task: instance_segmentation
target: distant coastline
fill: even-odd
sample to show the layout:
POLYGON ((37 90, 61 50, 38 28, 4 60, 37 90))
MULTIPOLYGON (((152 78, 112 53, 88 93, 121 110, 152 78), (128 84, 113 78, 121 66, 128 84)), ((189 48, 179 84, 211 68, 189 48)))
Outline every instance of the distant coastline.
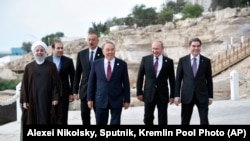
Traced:
POLYGON ((0 51, 0 58, 6 56, 11 55, 11 52, 9 51, 10 52, 6 51, 0 51))

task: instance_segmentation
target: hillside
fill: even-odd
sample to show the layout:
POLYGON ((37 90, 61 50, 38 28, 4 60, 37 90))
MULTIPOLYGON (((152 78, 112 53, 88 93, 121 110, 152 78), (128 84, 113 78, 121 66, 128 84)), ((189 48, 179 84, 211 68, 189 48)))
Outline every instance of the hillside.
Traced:
MULTIPOLYGON (((151 44, 153 40, 159 40, 163 41, 165 48, 165 54, 174 60, 177 65, 179 57, 189 53, 187 48, 189 39, 193 37, 199 37, 202 41, 202 54, 212 59, 219 53, 222 53, 230 47, 236 47, 240 45, 240 43, 250 37, 250 11, 245 8, 241 9, 232 9, 228 8, 221 11, 216 11, 195 19, 187 19, 183 21, 172 22, 168 22, 164 25, 153 25, 145 27, 130 28, 113 31, 108 35, 100 38, 99 46, 101 46, 105 40, 113 41, 116 45, 117 50, 116 52, 116 56, 125 60, 128 64, 131 87, 135 89, 135 85, 137 74, 137 72, 141 57, 151 53, 151 44)), ((232 67, 227 69, 226 71, 214 77, 216 83, 215 88, 215 94, 217 99, 228 99, 230 92, 229 84, 230 82, 228 79, 232 70, 237 70, 242 78, 249 78, 250 76, 248 71, 250 67, 248 62, 250 61, 249 57, 232 67), (225 79, 227 80, 220 80, 225 79)), ((77 52, 86 48, 86 42, 83 38, 68 42, 64 42, 65 50, 65 55, 73 58, 75 63, 77 52)), ((14 71, 22 71, 27 63, 34 59, 33 58, 31 53, 17 61, 11 62, 5 67, 14 71)), ((250 94, 249 86, 250 88, 249 80, 241 80, 240 85, 241 85, 240 92, 242 97, 248 97, 250 94)), ((0 69, 0 76, 3 76, 0 69)))

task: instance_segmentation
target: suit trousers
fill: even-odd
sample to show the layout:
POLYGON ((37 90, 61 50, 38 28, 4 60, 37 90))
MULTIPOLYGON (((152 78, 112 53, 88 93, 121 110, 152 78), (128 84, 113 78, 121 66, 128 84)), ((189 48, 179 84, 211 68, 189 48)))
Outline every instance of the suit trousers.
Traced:
POLYGON ((108 124, 109 114, 109 110, 110 112, 111 117, 110 120, 110 125, 120 125, 121 121, 121 117, 122 107, 116 108, 112 108, 109 103, 106 108, 96 108, 96 125, 106 125, 108 124))
POLYGON ((209 125, 208 114, 208 100, 207 103, 200 103, 197 98, 195 92, 192 100, 189 104, 182 104, 181 107, 181 124, 184 125, 190 125, 190 121, 192 116, 193 110, 194 105, 196 105, 198 110, 200 120, 200 124, 203 125, 209 125))
POLYGON ((88 106, 87 104, 87 100, 86 97, 83 99, 81 99, 81 112, 82 124, 85 125, 90 125, 91 124, 91 120, 90 116, 91 110, 88 106))
POLYGON ((68 116, 69 104, 69 100, 68 96, 66 96, 62 98, 59 102, 59 104, 58 104, 61 109, 61 112, 59 118, 59 124, 66 125, 68 124, 68 116))
POLYGON ((164 101, 158 96, 158 92, 156 91, 155 90, 155 95, 153 101, 151 102, 145 102, 144 109, 144 124, 147 125, 152 125, 154 124, 153 120, 154 122, 154 114, 155 108, 157 105, 158 115, 158 124, 161 125, 167 125, 168 123, 167 111, 168 105, 168 101, 164 101))

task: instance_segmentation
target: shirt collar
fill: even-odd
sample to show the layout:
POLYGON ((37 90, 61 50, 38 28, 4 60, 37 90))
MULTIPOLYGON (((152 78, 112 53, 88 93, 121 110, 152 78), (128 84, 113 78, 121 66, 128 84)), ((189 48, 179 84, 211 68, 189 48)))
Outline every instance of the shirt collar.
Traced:
MULTIPOLYGON (((111 61, 110 59, 110 63, 113 64, 115 61, 115 56, 111 61)), ((109 60, 108 61, 105 57, 104 61, 106 65, 107 64, 109 60)))
MULTIPOLYGON (((158 62, 160 59, 161 61, 163 57, 162 53, 159 57, 158 55, 158 62)), ((156 60, 156 57, 154 55, 154 60, 156 60)))
POLYGON ((190 56, 190 60, 193 60, 191 59, 196 58, 196 60, 200 60, 200 55, 197 55, 195 58, 191 53, 190 56))
POLYGON ((89 52, 90 54, 92 50, 94 53, 97 51, 97 47, 93 50, 89 49, 89 52))

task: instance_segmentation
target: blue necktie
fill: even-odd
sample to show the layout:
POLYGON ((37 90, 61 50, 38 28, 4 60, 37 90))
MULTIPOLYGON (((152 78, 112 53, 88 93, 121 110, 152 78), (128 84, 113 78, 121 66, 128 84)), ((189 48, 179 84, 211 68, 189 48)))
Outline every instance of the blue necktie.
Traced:
POLYGON ((93 60, 93 56, 94 52, 92 50, 91 52, 90 60, 89 63, 90 61, 90 66, 92 66, 93 60))

